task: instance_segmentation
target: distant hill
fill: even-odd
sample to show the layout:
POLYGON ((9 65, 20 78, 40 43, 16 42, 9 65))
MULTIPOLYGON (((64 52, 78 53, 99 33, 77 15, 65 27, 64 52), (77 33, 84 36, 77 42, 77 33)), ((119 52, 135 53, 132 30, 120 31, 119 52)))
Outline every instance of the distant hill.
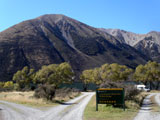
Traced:
POLYGON ((147 56, 153 60, 159 62, 160 62, 160 32, 152 31, 146 34, 137 34, 118 29, 99 29, 101 30, 112 35, 118 39, 121 43, 125 43, 133 47, 143 54, 147 56))
POLYGON ((44 15, 34 19, 25 21, 13 26, 10 28, 0 33, 0 81, 6 81, 11 80, 12 76, 17 70, 21 69, 25 66, 28 66, 37 70, 42 66, 55 63, 69 62, 78 76, 82 70, 101 66, 102 64, 109 63, 115 63, 124 64, 130 67, 135 67, 139 64, 143 64, 151 58, 145 56, 149 56, 138 51, 144 51, 139 49, 139 45, 137 43, 134 48, 129 45, 131 44, 124 44, 127 42, 121 42, 119 38, 102 30, 92 27, 73 19, 63 15, 52 14, 50 15, 44 15))

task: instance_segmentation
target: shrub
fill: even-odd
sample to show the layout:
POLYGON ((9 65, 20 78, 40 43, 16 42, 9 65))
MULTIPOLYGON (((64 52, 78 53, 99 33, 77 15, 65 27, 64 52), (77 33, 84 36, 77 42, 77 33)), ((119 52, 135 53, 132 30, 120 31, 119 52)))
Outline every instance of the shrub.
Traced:
POLYGON ((37 89, 35 91, 34 96, 38 98, 43 98, 48 100, 52 100, 53 96, 54 98, 55 92, 55 86, 53 85, 43 84, 45 85, 39 85, 37 89))
POLYGON ((59 88, 61 89, 56 89, 55 97, 54 100, 59 101, 66 101, 75 97, 79 95, 80 94, 80 90, 73 88, 59 88))
POLYGON ((0 82, 0 91, 4 91, 4 87, 3 89, 4 85, 4 82, 0 82))
POLYGON ((125 100, 132 100, 136 101, 136 100, 135 96, 139 94, 140 94, 141 91, 137 90, 133 85, 127 85, 123 83, 117 82, 107 82, 100 85, 101 88, 124 88, 125 90, 125 100))
POLYGON ((140 94, 141 91, 137 90, 134 86, 130 85, 126 85, 128 86, 125 86, 125 99, 128 100, 132 100, 136 101, 135 96, 138 96, 136 95, 140 94))
POLYGON ((56 92, 56 96, 59 97, 64 97, 69 96, 73 93, 80 93, 80 90, 73 88, 60 88, 62 89, 57 89, 56 92))

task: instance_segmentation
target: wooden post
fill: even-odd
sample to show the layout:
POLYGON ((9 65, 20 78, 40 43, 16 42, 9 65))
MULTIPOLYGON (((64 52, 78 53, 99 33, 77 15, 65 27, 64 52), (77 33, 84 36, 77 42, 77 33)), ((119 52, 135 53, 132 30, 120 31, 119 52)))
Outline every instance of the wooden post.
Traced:
POLYGON ((96 89, 96 111, 98 111, 98 93, 96 89))
POLYGON ((123 87, 123 108, 125 112, 125 89, 123 87))

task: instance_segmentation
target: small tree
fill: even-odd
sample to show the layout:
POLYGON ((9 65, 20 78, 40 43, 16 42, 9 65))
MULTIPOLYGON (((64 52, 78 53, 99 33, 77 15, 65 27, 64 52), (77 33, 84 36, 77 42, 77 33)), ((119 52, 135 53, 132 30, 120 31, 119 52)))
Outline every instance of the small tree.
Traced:
POLYGON ((55 91, 61 84, 65 83, 69 83, 69 84, 73 82, 73 79, 74 75, 73 71, 71 67, 68 63, 64 62, 66 63, 58 64, 60 65, 56 64, 52 64, 47 66, 43 66, 36 74, 34 80, 35 83, 40 85, 38 87, 35 91, 35 96, 38 97, 46 98, 48 100, 52 100, 53 96, 54 98, 55 91))
POLYGON ((55 86, 55 88, 59 87, 61 84, 66 83, 72 83, 73 81, 74 74, 72 69, 70 65, 69 64, 65 62, 66 63, 59 64, 61 65, 56 64, 52 64, 47 66, 43 66, 36 74, 34 80, 35 83, 40 84, 51 84, 55 86))
POLYGON ((14 86, 14 85, 12 81, 7 81, 9 82, 5 82, 3 88, 9 90, 13 90, 14 86))
POLYGON ((81 77, 80 77, 84 84, 86 90, 87 88, 89 83, 94 83, 98 85, 103 84, 107 82, 114 82, 127 80, 130 75, 132 74, 133 70, 123 65, 119 65, 115 63, 113 64, 105 64, 103 65, 99 68, 92 69, 83 71, 81 77))
POLYGON ((108 81, 108 82, 110 81, 112 82, 123 81, 127 80, 130 75, 132 74, 133 70, 124 65, 119 65, 115 63, 111 64, 105 64, 101 66, 100 71, 102 80, 101 80, 102 82, 100 83, 104 83, 108 81))
POLYGON ((33 84, 34 73, 34 69, 29 69, 27 66, 23 68, 23 69, 16 72, 13 77, 13 81, 15 81, 18 85, 20 90, 25 88, 30 89, 31 89, 31 85, 33 84))
POLYGON ((143 65, 141 65, 137 66, 137 67, 134 74, 134 78, 136 81, 140 81, 144 83, 145 84, 149 83, 150 85, 150 90, 152 87, 152 83, 153 81, 157 81, 159 86, 160 76, 160 64, 156 63, 158 62, 153 62, 149 61, 147 64, 143 65))
POLYGON ((55 92, 55 86, 53 85, 43 84, 45 85, 39 85, 37 89, 35 91, 34 96, 38 98, 44 98, 48 100, 52 100, 53 96, 54 98, 55 92))
POLYGON ((83 87, 84 91, 86 91, 88 87, 89 83, 95 83, 95 80, 93 76, 93 70, 84 70, 81 75, 80 78, 84 84, 83 87))

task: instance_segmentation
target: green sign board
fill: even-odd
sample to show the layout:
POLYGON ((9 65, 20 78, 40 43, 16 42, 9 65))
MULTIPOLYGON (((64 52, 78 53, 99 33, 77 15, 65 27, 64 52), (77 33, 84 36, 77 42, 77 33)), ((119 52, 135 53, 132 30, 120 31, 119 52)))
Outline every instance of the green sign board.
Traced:
POLYGON ((107 104, 118 105, 122 105, 125 111, 125 107, 124 92, 124 88, 99 88, 101 89, 97 89, 96 92, 96 111, 98 111, 98 104, 107 104))

